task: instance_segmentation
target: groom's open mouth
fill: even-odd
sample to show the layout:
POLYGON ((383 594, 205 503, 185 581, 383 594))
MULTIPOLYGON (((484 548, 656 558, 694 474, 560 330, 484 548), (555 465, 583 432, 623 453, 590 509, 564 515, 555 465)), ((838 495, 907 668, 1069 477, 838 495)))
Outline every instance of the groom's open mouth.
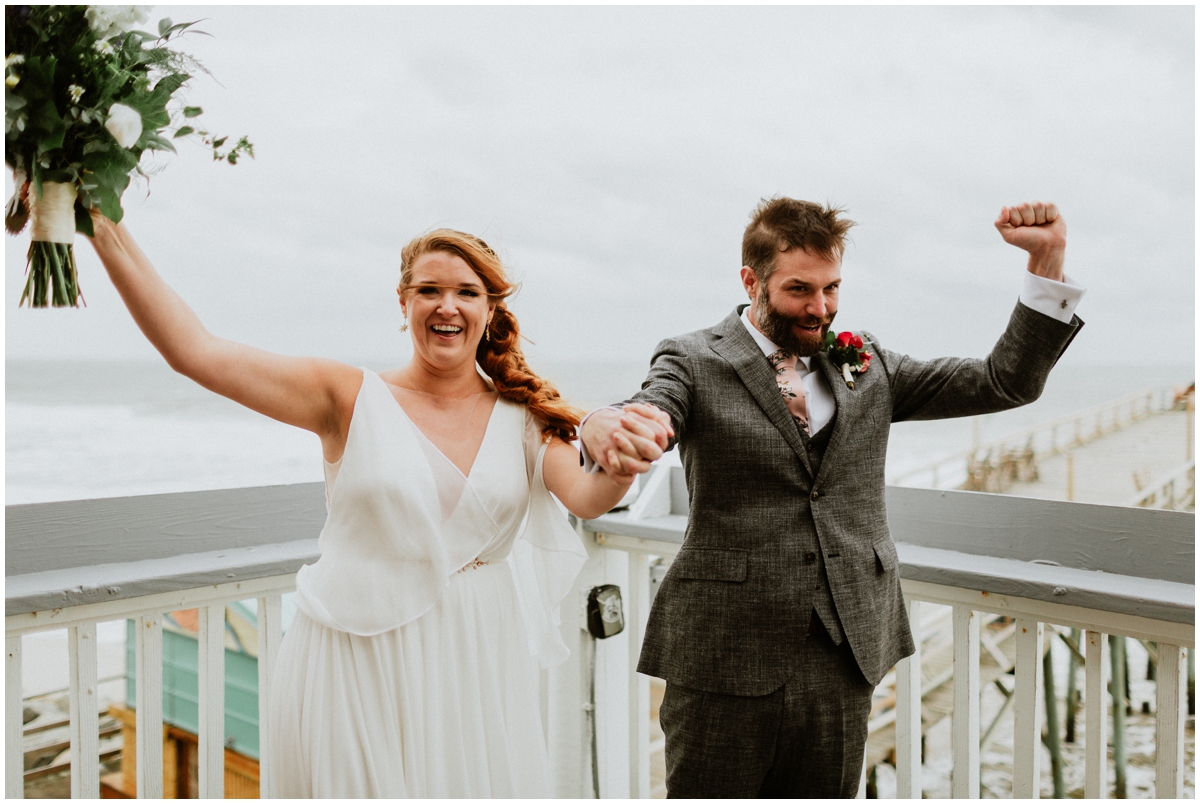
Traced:
POLYGON ((793 325, 796 330, 810 336, 817 337, 823 337, 831 322, 818 319, 809 319, 804 321, 794 321, 793 325))

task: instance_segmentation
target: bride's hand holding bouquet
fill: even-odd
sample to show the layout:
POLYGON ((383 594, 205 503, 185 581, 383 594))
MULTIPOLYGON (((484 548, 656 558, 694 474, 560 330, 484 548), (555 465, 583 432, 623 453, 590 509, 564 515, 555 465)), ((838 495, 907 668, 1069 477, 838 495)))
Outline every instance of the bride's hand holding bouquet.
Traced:
POLYGON ((14 235, 31 223, 28 278, 19 303, 35 306, 77 306, 81 299, 72 245, 75 232, 93 234, 90 209, 117 223, 124 216, 120 200, 133 175, 147 175, 140 162, 146 151, 175 151, 172 139, 197 138, 212 150, 213 159, 235 164, 242 155, 253 156, 253 145, 244 137, 226 149, 227 137, 216 137, 194 125, 203 109, 185 104, 179 92, 202 65, 173 46, 194 24, 159 20, 156 34, 133 28, 148 19, 149 6, 10 6, 5 6, 5 163, 13 172, 14 192, 5 209, 5 226, 14 235))

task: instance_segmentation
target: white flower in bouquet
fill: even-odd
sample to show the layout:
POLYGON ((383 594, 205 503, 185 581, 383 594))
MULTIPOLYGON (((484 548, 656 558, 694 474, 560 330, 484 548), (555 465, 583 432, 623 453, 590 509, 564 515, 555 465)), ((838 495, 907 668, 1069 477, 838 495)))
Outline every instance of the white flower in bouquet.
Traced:
POLYGON ((73 103, 78 103, 85 91, 84 88, 74 84, 68 85, 68 93, 73 103))
POLYGON ((114 5, 110 6, 89 6, 84 13, 92 29, 100 39, 107 39, 132 29, 137 25, 144 23, 148 20, 151 6, 129 6, 114 5))
POLYGON ((102 40, 98 40, 93 44, 93 48, 101 55, 110 55, 116 51, 111 41, 103 39, 102 40))
POLYGON ((115 103, 110 108, 108 118, 104 125, 117 142, 123 148, 130 148, 137 142, 143 132, 143 122, 140 113, 126 105, 115 103))
POLYGON ((21 77, 11 69, 24 63, 25 59, 24 55, 20 54, 12 54, 5 59, 5 72, 6 70, 5 82, 6 86, 12 88, 16 87, 19 83, 21 77))

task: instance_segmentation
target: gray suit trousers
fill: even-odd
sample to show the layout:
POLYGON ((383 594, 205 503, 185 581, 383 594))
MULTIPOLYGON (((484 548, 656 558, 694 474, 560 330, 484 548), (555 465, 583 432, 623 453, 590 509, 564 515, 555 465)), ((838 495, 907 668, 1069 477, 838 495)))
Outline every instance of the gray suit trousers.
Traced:
POLYGON ((873 687, 864 677, 846 641, 836 647, 816 618, 803 646, 795 675, 781 688, 764 696, 740 696, 706 692, 668 682, 659 717, 666 736, 667 794, 671 798, 852 798, 858 793, 873 687))

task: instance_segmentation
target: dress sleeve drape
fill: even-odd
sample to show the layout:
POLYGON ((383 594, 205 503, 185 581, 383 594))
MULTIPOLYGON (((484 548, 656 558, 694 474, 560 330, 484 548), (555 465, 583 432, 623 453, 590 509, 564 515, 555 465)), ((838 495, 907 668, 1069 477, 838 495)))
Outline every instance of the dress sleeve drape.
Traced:
POLYGON ((532 652, 543 669, 566 661, 570 652, 561 635, 561 605, 574 587, 577 576, 587 560, 587 553, 579 536, 567 521, 567 513, 546 487, 543 476, 543 467, 547 444, 541 440, 541 426, 534 420, 527 425, 526 451, 530 477, 530 490, 528 511, 520 533, 512 548, 511 563, 532 652))

